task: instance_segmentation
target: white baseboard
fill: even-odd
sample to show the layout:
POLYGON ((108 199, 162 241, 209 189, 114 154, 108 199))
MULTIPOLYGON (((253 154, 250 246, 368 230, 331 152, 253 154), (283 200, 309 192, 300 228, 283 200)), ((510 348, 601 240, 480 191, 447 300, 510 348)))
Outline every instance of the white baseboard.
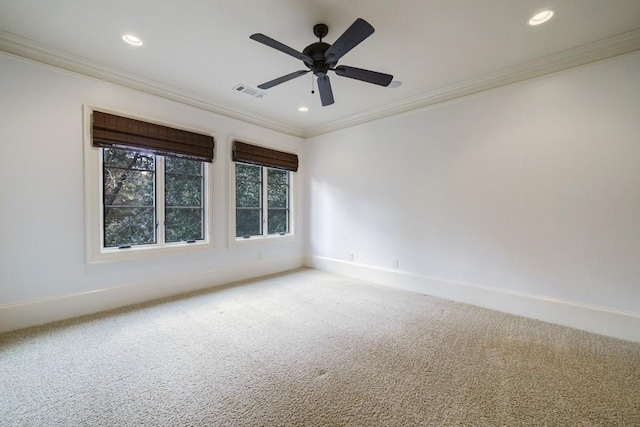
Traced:
POLYGON ((307 256, 305 262, 306 267, 313 268, 357 279, 461 302, 574 328, 640 343, 640 313, 629 312, 554 298, 502 290, 471 284, 431 278, 404 272, 316 256, 307 256))
POLYGON ((266 261, 258 261, 235 266, 228 266, 206 271, 127 284, 121 286, 68 295, 59 296, 4 305, 0 306, 0 332, 5 332, 90 314, 121 307, 205 289, 295 269, 303 267, 304 256, 286 258, 266 261))
POLYGON ((316 256, 305 257, 299 256, 266 262, 258 261, 248 264, 224 267, 185 275, 175 276, 82 293, 59 296, 4 305, 0 306, 0 332, 6 332, 149 301, 286 271, 306 266, 325 271, 396 288, 417 292, 549 322, 640 343, 640 314, 542 296, 513 292, 471 284, 431 278, 404 272, 316 256))

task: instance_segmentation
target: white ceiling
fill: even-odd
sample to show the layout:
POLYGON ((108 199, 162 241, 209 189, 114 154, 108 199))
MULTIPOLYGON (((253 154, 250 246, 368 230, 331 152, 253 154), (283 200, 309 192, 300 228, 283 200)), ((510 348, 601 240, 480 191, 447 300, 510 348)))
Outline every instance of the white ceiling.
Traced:
POLYGON ((0 49, 174 99, 220 113, 298 135, 311 135, 437 102, 465 94, 622 53, 640 49, 640 0, 386 0, 107 0, 0 0, 0 49), (301 61, 249 39, 251 33, 261 32, 297 50, 317 41, 311 30, 314 24, 326 23, 330 31, 324 41, 331 43, 359 16, 373 25, 375 33, 341 59, 338 63, 392 74, 403 84, 398 88, 385 88, 330 74, 336 104, 321 108, 318 94, 312 95, 310 74, 265 91, 264 99, 257 99, 231 89, 240 82, 251 87, 305 67, 301 61), (551 21, 535 28, 526 23, 535 12, 551 7, 556 13, 551 21), (143 38, 144 46, 137 49, 121 42, 123 32, 133 32, 143 38), (311 111, 302 114, 296 109, 305 104, 311 111))

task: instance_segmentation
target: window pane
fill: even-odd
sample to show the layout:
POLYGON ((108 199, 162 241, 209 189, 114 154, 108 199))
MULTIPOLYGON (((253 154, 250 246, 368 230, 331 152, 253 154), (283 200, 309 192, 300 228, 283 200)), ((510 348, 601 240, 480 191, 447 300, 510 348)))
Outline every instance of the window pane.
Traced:
POLYGON ((165 160, 165 239, 166 243, 191 240, 202 240, 204 236, 204 207, 203 202, 204 196, 203 163, 198 161, 168 157, 165 160))
POLYGON ((276 234, 289 232, 288 210, 289 204, 289 172, 278 170, 270 169, 267 171, 268 179, 267 193, 268 205, 268 234, 276 234))
POLYGON ((268 185, 268 208, 288 208, 288 186, 284 185, 268 185))
POLYGON ((238 208, 236 211, 236 237, 253 236, 262 234, 262 230, 261 209, 246 209, 238 208))
POLYGON ((203 193, 203 182, 202 177, 198 176, 182 175, 178 175, 168 172, 165 176, 165 204, 168 206, 179 206, 202 207, 203 193))
POLYGON ((236 163, 236 207, 262 208, 262 192, 261 167, 236 163))
POLYGON ((105 206, 117 205, 126 206, 153 206, 154 202, 154 187, 155 173, 151 171, 143 171, 104 167, 103 180, 104 178, 104 202, 105 206))
POLYGON ((155 158, 153 154, 142 153, 116 149, 103 149, 104 163, 107 166, 120 168, 153 171, 155 170, 155 158))
POLYGON ((240 163, 236 163, 236 181, 241 180, 257 181, 261 181, 261 167, 259 166, 249 165, 240 163))
POLYGON ((260 208, 262 204, 262 197, 261 184, 258 182, 252 182, 236 181, 236 207, 247 207, 260 208))
POLYGON ((165 236, 166 242, 174 242, 192 240, 201 240, 204 238, 203 225, 203 209, 199 208, 171 208, 167 207, 165 211, 165 236))
POLYGON ((194 160, 172 157, 165 157, 165 168, 166 172, 170 172, 174 173, 181 174, 193 175, 202 176, 202 162, 194 160))
POLYGON ((105 247, 114 247, 126 245, 135 245, 155 243, 155 210, 153 207, 149 208, 133 208, 111 207, 105 207, 104 214, 104 231, 105 247))
POLYGON ((268 175, 268 185, 277 184, 288 184, 288 171, 282 170, 272 169, 268 169, 267 173, 268 175))
POLYGON ((284 233, 288 232, 288 210, 284 209, 268 209, 268 234, 273 234, 284 233))
POLYGON ((103 177, 104 247, 114 247, 130 245, 152 244, 156 242, 155 187, 155 155, 123 150, 103 149, 103 177))

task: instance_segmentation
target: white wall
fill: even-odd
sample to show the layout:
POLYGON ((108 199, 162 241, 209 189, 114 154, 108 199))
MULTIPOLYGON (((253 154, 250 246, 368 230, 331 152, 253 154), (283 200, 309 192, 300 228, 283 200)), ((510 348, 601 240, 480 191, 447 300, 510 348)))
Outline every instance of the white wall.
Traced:
POLYGON ((306 252, 308 265, 424 292, 640 341, 640 88, 640 53, 473 96, 406 115, 367 124, 305 141, 124 88, 0 54, 0 331, 12 329, 296 267, 306 252), (114 264, 88 265, 85 261, 82 106, 86 104, 212 132, 216 135, 216 160, 214 164, 214 249, 186 255, 172 255, 114 264), (245 247, 228 247, 229 139, 231 135, 300 153, 305 182, 297 198, 307 209, 297 209, 297 225, 307 230, 296 241, 245 247), (394 259, 399 259, 399 269, 392 268, 394 259), (349 252, 354 254, 354 262, 347 262, 349 252))
MULTIPOLYGON (((299 153, 304 164, 301 139, 221 117, 190 107, 103 82, 0 54, 0 331, 7 330, 213 285, 296 267, 302 265, 304 245, 302 233, 292 242, 229 247, 228 175, 230 166, 229 138, 233 136, 299 153), (88 265, 85 261, 85 241, 83 171, 83 108, 84 104, 214 133, 216 137, 216 159, 214 165, 214 250, 102 265, 88 265), (258 262, 257 251, 263 255, 258 262)), ((297 229, 303 227, 302 209, 297 209, 297 229)), ((297 199, 302 202, 304 194, 300 191, 297 199)))
POLYGON ((640 331, 640 53, 467 97, 434 107, 313 138, 307 142, 308 229, 308 265, 389 283, 404 283, 408 288, 640 341, 640 332, 610 330, 537 312, 540 308, 510 307, 516 297, 571 305, 597 311, 626 315, 640 331), (399 259, 399 269, 393 269, 393 259, 399 259), (348 263, 349 252, 354 254, 354 263, 348 263))

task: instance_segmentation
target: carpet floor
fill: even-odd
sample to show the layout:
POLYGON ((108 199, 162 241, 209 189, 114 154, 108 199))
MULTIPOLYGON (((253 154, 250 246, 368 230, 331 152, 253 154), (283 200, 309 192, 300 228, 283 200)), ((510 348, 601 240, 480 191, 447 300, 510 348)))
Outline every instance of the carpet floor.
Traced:
POLYGON ((0 426, 431 426, 453 425, 556 426, 640 426, 640 344, 624 341, 450 301, 361 282, 314 270, 304 269, 213 290, 0 335, 0 426))

